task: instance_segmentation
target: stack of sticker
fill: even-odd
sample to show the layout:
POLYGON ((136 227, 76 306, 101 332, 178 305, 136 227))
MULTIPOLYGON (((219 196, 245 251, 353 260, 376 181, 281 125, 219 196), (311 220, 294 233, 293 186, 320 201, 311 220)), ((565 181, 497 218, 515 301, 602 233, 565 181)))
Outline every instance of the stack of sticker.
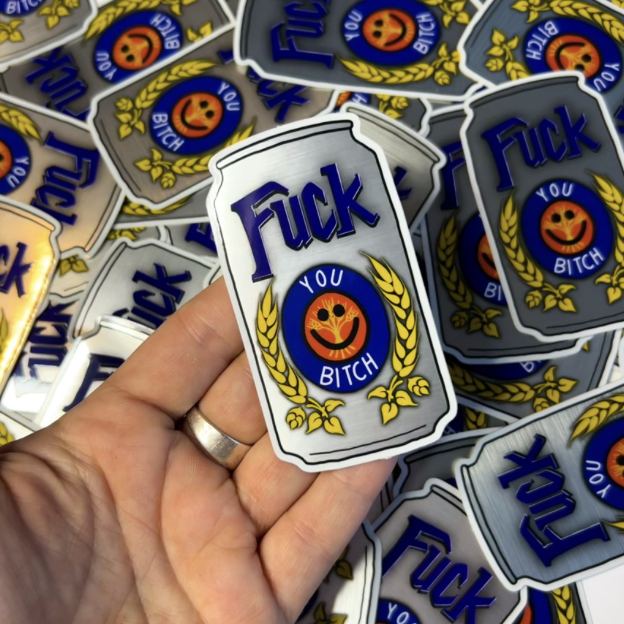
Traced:
POLYGON ((275 452, 282 459, 314 473, 401 454, 399 465, 362 526, 301 615, 301 624, 587 624, 591 621, 578 580, 619 564, 624 554, 624 387, 604 385, 621 377, 616 361, 624 323, 624 98, 624 10, 601 0, 490 0, 483 6, 468 0, 243 0, 117 0, 97 9, 86 0, 0 0, 0 225, 0 445, 53 423, 115 372, 153 330, 222 274, 226 279, 275 452))

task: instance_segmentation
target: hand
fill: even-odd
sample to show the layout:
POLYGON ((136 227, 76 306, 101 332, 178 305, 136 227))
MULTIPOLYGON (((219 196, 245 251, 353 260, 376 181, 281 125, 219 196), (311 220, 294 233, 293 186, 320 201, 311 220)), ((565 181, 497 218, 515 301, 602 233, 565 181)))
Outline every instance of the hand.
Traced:
POLYGON ((55 425, 0 450, 0 600, 3 622, 10 624, 282 624, 294 621, 367 513, 392 468, 391 460, 313 476, 278 460, 273 452, 223 279, 218 281, 169 319, 108 381, 55 425), (196 403, 211 422, 237 440, 254 446, 233 475, 210 460, 174 425, 196 403))

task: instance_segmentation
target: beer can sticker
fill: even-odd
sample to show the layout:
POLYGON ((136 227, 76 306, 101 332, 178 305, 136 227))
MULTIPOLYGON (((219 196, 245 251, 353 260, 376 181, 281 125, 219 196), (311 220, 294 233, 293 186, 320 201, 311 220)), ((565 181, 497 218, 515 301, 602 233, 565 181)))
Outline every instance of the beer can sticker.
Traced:
POLYGON ((357 531, 347 547, 341 554, 317 590, 310 599, 297 621, 298 624, 318 623, 345 624, 370 624, 375 621, 375 616, 380 579, 380 567, 381 552, 380 545, 369 523, 365 522, 357 531))
POLYGON ((490 364, 469 365, 447 358, 450 373, 458 399, 464 405, 508 422, 512 422, 571 399, 607 383, 617 354, 616 333, 596 334, 578 353, 566 357, 505 364, 496 363, 490 364))
POLYGON ((490 242, 485 231, 468 173, 460 136, 460 129, 465 119, 463 107, 449 107, 435 112, 430 118, 428 138, 445 154, 446 163, 442 171, 442 191, 436 197, 431 208, 427 213, 423 229, 424 257, 428 275, 429 291, 439 334, 446 352, 467 363, 487 363, 494 359, 500 362, 520 362, 547 356, 556 357, 578 352, 584 340, 544 343, 531 336, 519 332, 512 319, 492 255, 490 242))
POLYGON ((583 85, 581 76, 560 73, 536 77, 491 90, 474 97, 466 106, 467 119, 461 130, 465 158, 494 261, 512 317, 519 330, 544 341, 571 339, 619 328, 624 324, 624 310, 621 306, 623 291, 618 284, 624 258, 619 250, 623 244, 619 223, 624 205, 620 200, 624 186, 623 153, 601 98, 583 85))
POLYGON ((337 109, 348 103, 365 106, 378 111, 408 127, 415 132, 425 135, 428 121, 432 108, 430 101, 421 97, 394 96, 387 94, 376 94, 353 92, 343 92, 338 96, 336 104, 337 109))
POLYGON ((231 24, 231 13, 221 0, 193 0, 189 2, 156 0, 149 3, 149 7, 137 1, 117 0, 101 8, 90 22, 83 36, 12 67, 0 75, 0 86, 2 91, 83 121, 88 117, 91 101, 95 96, 113 85, 117 85, 144 71, 206 36, 231 24))
POLYGON ((441 100, 458 100, 465 96, 475 83, 459 71, 460 56, 456 46, 476 11, 476 5, 467 0, 433 2, 417 0, 348 0, 339 4, 323 0, 307 10, 285 0, 247 0, 241 3, 236 45, 237 62, 250 66, 261 75, 278 80, 294 81, 310 85, 366 93, 431 97, 441 100))
POLYGON ((100 316, 109 315, 127 319, 146 326, 151 329, 157 329, 163 322, 183 305, 204 289, 204 280, 215 270, 216 263, 207 259, 200 260, 155 240, 135 243, 119 240, 110 250, 96 278, 82 296, 79 312, 72 323, 72 336, 77 337, 94 329, 100 316))
POLYGON ((67 412, 79 404, 113 374, 152 332, 146 326, 115 317, 102 316, 92 331, 74 341, 44 404, 35 419, 40 426, 45 427, 56 421, 67 412))
POLYGON ((533 416, 493 433, 480 441, 469 459, 459 461, 456 466, 456 477, 474 531, 488 559, 502 581, 510 588, 529 586, 543 591, 556 589, 621 564, 624 553, 622 514, 624 507, 624 490, 622 477, 624 426, 621 407, 624 402, 623 385, 614 384, 577 397, 574 401, 533 416))
POLYGON ((278 456, 309 471, 331 469, 395 455, 426 444, 439 437, 457 409, 435 332, 431 331, 431 317, 402 210, 382 151, 360 134, 357 116, 334 115, 289 126, 223 152, 211 165, 216 180, 207 203, 219 255, 245 341, 267 423, 278 456))
POLYGON ((71 342, 69 335, 69 328, 72 317, 77 308, 77 297, 65 299, 54 295, 49 295, 35 321, 16 365, 5 387, 0 400, 0 409, 5 409, 29 418, 36 416, 41 408, 64 360, 71 342))
POLYGON ((0 41, 0 67, 4 68, 37 56, 70 41, 83 32, 96 11, 96 4, 91 0, 1 0, 0 5, 1 24, 0 41))
POLYGON ((103 242, 121 204, 121 191, 100 155, 86 126, 49 110, 33 106, 6 95, 0 95, 0 194, 22 203, 31 205, 52 217, 62 225, 58 242, 63 257, 82 251, 94 253, 103 242))
POLYGON ((588 87, 603 97, 610 116, 616 126, 624 125, 624 86, 622 62, 624 54, 624 12, 615 3, 599 0, 583 0, 582 4, 564 8, 558 0, 548 0, 538 5, 528 1, 488 0, 473 19, 459 43, 461 70, 474 79, 490 85, 526 78, 534 75, 565 71, 580 72, 584 76, 588 87))
POLYGON ((0 447, 30 435, 33 431, 37 429, 36 425, 16 415, 3 412, 0 412, 0 447))
POLYGON ((436 146, 426 139, 383 114, 361 105, 345 104, 341 112, 352 113, 359 117, 361 130, 364 135, 378 144, 382 149, 390 167, 399 198, 403 207, 409 228, 417 227, 429 209, 440 189, 440 171, 445 163, 445 156, 436 146))
POLYGON ((208 220, 206 201, 211 185, 191 195, 166 205, 162 209, 155 210, 137 202, 127 199, 123 203, 121 209, 114 226, 123 228, 146 227, 201 223, 208 220))
POLYGON ((331 91, 308 89, 301 86, 264 80, 252 70, 242 74, 232 58, 233 32, 229 29, 206 39, 169 58, 167 62, 99 95, 93 102, 90 123, 99 146, 129 198, 152 209, 159 210, 205 187, 209 180, 209 161, 224 147, 238 143, 254 134, 294 120, 303 119, 332 109, 335 98, 331 91))
POLYGON ((209 222, 205 221, 204 222, 181 225, 173 225, 165 228, 169 236, 169 243, 177 249, 181 249, 187 253, 200 258, 211 258, 217 261, 217 251, 212 226, 209 222))
POLYGON ((382 547, 382 576, 376 623, 382 624, 446 624, 450 622, 478 622, 482 624, 512 624, 527 602, 526 590, 517 591, 507 589, 495 575, 471 530, 457 490, 441 480, 430 479, 423 490, 404 494, 397 498, 373 527, 382 547))
POLYGON ((0 392, 4 388, 24 346, 37 315, 38 310, 45 299, 59 256, 57 239, 59 232, 58 225, 41 212, 3 199, 0 203, 0 304, 0 392))

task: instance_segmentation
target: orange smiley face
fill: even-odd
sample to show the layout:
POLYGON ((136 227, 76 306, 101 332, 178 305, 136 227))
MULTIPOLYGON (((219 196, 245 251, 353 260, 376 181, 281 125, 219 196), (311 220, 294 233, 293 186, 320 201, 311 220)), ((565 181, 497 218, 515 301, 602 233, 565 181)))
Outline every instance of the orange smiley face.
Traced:
POLYGON ((403 50, 409 46, 415 41, 417 34, 417 26, 414 18, 404 11, 396 9, 384 9, 372 13, 364 22, 362 31, 365 39, 371 46, 381 51, 394 52, 403 50))
POLYGON ((601 56, 599 51, 595 45, 583 37, 575 35, 563 35, 555 39, 549 44, 546 54, 546 60, 549 66, 553 71, 568 70, 572 70, 582 72, 586 78, 591 78, 601 69, 601 56))
POLYGON ((486 275, 495 280, 499 281, 499 276, 494 261, 489 241, 486 234, 484 234, 479 243, 477 250, 477 259, 480 267, 486 275))
POLYGON ((592 243, 594 236, 594 223, 588 212, 580 205, 567 200, 563 200, 554 203, 546 209, 541 218, 540 229, 542 237, 547 246, 554 252, 565 255, 574 255, 584 252, 592 243))
POLYGON ((607 457, 607 472, 611 479, 618 485, 624 488, 624 439, 621 439, 613 445, 613 446, 607 457))
POLYGON ((7 144, 0 140, 0 179, 3 179, 6 175, 10 173, 13 165, 13 158, 12 153, 10 149, 7 144))
POLYGON ((159 35, 153 28, 146 26, 138 26, 129 29, 120 36, 115 43, 112 50, 112 57, 115 63, 122 69, 133 71, 139 70, 150 66, 158 59, 162 51, 162 42, 159 35))
POLYGON ((181 135, 188 138, 204 138, 218 127, 223 117, 224 111, 223 104, 219 98, 207 92, 200 92, 184 96, 177 102, 173 109, 171 118, 173 127, 181 135))

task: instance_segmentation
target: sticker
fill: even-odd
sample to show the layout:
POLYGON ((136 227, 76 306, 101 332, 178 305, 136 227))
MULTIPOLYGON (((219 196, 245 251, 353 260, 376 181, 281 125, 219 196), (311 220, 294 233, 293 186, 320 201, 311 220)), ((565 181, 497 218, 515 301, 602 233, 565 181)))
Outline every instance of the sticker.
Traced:
POLYGON ((410 228, 417 227, 434 201, 440 189, 440 172, 445 163, 445 156, 435 145, 405 127, 399 122, 390 119, 385 115, 363 106, 352 104, 346 104, 341 108, 342 112, 352 113, 360 117, 360 126, 364 135, 378 144, 383 150, 393 175, 394 182, 410 228))
POLYGON ((425 134, 429 117, 433 108, 429 101, 423 98, 399 96, 392 96, 388 94, 377 94, 344 92, 339 95, 336 104, 338 108, 348 103, 365 106, 378 111, 408 127, 415 132, 425 134))
POLYGON ((303 119, 333 109, 335 97, 331 92, 261 79, 253 70, 242 73, 232 59, 233 32, 229 29, 171 57, 166 65, 162 65, 100 95, 93 102, 93 113, 89 120, 104 156, 131 200, 154 210, 161 210, 207 185, 210 176, 208 165, 213 156, 226 146, 233 145, 257 133, 287 122, 303 119))
POLYGON ((268 133, 219 155, 211 165, 215 181, 207 203, 217 247, 249 355, 268 427, 278 456, 309 471, 331 469, 398 454, 426 444, 439 437, 456 410, 435 332, 430 332, 430 314, 400 204, 382 152, 359 133, 359 119, 351 115, 334 115, 268 133))
POLYGON ((67 412, 75 407, 107 380, 144 341, 153 332, 143 325, 114 317, 102 316, 92 331, 74 341, 69 351, 45 402, 35 420, 41 427, 45 427, 56 421, 67 412))
POLYGON ((543 592, 530 588, 528 594, 528 603, 522 615, 515 624, 591 624, 581 599, 581 595, 575 584, 564 586, 551 592, 543 592))
POLYGON ((117 85, 160 62, 213 32, 218 31, 231 23, 231 13, 221 0, 205 0, 175 1, 157 0, 147 3, 123 0, 117 0, 102 7, 89 23, 83 36, 54 49, 37 54, 29 60, 13 66, 0 76, 0 86, 2 91, 85 122, 89 113, 91 100, 112 85, 117 85))
POLYGON ((459 44, 461 58, 460 67, 468 76, 485 84, 501 84, 535 75, 566 71, 580 72, 585 78, 586 85, 604 98, 608 113, 621 135, 624 130, 624 85, 622 65, 624 54, 624 16, 615 3, 592 0, 583 0, 583 4, 561 10, 560 0, 547 0, 539 4, 528 2, 509 2, 505 0, 488 0, 472 20, 459 44))
POLYGON ((596 334, 578 353, 565 357, 506 364, 478 365, 468 365, 447 357, 447 362, 458 400, 464 405, 507 422, 512 422, 571 399, 608 382, 611 370, 617 354, 617 332, 596 334))
POLYGON ((459 72, 458 42, 475 12, 475 5, 466 0, 433 2, 416 0, 351 0, 337 4, 322 0, 307 10, 284 0, 246 0, 240 7, 236 46, 237 62, 253 67, 259 74, 275 79, 295 81, 305 84, 365 93, 385 93, 395 95, 434 97, 440 100, 459 100, 474 86, 471 80, 459 72))
POLYGON ((200 260, 162 243, 153 241, 135 243, 121 240, 111 247, 108 256, 103 259, 99 273, 82 295, 79 313, 73 320, 71 332, 75 338, 94 329, 99 316, 108 315, 124 318, 156 330, 163 322, 204 288, 204 281, 215 269, 216 263, 207 259, 200 260))
POLYGON ((121 202, 121 192, 100 155, 85 125, 39 107, 35 107, 5 95, 0 95, 0 193, 24 204, 30 204, 57 220, 62 227, 58 241, 63 258, 79 251, 94 253, 103 242, 121 202))
POLYGON ((600 98, 585 87, 580 76, 561 73, 539 76, 480 94, 466 104, 467 118, 461 132, 467 166, 491 247, 492 256, 512 318, 520 331, 546 342, 576 338, 623 327, 624 313, 619 303, 624 293, 617 280, 624 269, 624 258, 619 250, 624 244, 619 221, 624 213, 624 204, 618 199, 624 186, 623 154, 600 98))
POLYGON ((431 479, 424 490, 401 495, 386 511, 374 527, 382 548, 382 576, 377 618, 377 624, 447 624, 451 622, 489 624, 512 624, 527 602, 526 590, 509 591, 495 575, 470 528, 457 490, 441 480, 431 479))
POLYGON ((622 386, 617 384, 579 396, 564 407, 551 409, 493 433, 481 441, 470 458, 456 464, 456 478, 463 495, 472 527, 491 564, 506 586, 518 588, 526 585, 541 590, 556 589, 622 563, 624 552, 624 526, 621 506, 614 504, 622 487, 610 459, 619 457, 617 448, 624 398, 622 386))
POLYGON ((211 224, 208 222, 195 223, 169 226, 165 228, 169 235, 169 243, 177 249, 181 249, 189 254, 202 258, 205 257, 217 260, 217 251, 211 224))
POLYGON ((445 428, 444 436, 449 436, 465 432, 505 426, 507 423, 484 412, 478 409, 474 409, 460 404, 458 407, 457 417, 445 428))
POLYGON ((77 308, 77 297, 65 299, 54 295, 49 295, 34 323, 18 361, 6 385, 0 401, 0 408, 31 418, 39 412, 64 360, 70 345, 69 328, 71 320, 77 308))
POLYGON ((44 300, 59 257, 58 242, 59 229, 58 225, 41 212, 11 202, 4 198, 0 204, 0 232, 2 232, 0 243, 0 391, 4 388, 24 346, 36 318, 38 309, 44 300))
POLYGON ((320 624, 326 622, 333 624, 369 624, 374 621, 380 580, 381 547, 369 523, 365 522, 357 531, 347 547, 334 564, 318 589, 307 604, 297 621, 298 624, 320 624))
POLYGON ((9 443, 23 438, 29 435, 38 428, 35 424, 25 420, 16 415, 3 412, 0 412, 0 447, 9 443))
POLYGON ((580 350, 583 340, 547 344, 518 331, 509 312, 506 300, 470 181, 460 137, 460 129, 465 119, 463 107, 453 107, 434 112, 430 119, 428 138, 445 153, 446 163, 442 171, 442 192, 438 194, 428 212, 423 230, 425 251, 424 256, 428 274, 429 292, 444 350, 466 363, 489 362, 493 359, 503 362, 520 362, 546 355, 557 357, 571 354, 580 350))
POLYGON ((392 500, 392 493, 394 485, 394 476, 391 474, 374 501, 367 515, 367 520, 371 523, 375 522, 386 508, 388 507, 392 500))
POLYGON ((75 38, 85 30, 90 19, 96 14, 96 3, 89 0, 0 0, 0 66, 4 68, 37 56, 75 38))

